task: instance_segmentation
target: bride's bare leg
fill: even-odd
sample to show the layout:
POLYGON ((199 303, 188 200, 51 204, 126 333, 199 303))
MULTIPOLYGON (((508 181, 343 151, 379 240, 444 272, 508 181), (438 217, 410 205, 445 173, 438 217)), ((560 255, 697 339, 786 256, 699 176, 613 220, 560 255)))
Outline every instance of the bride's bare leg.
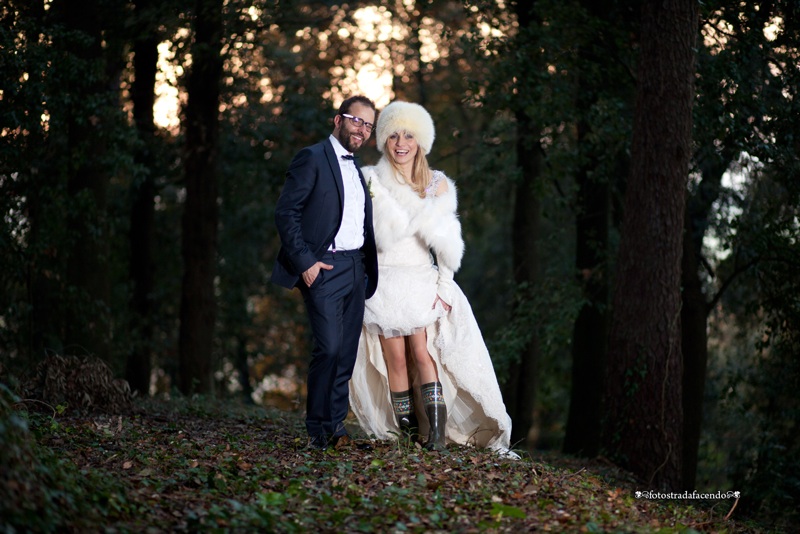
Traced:
POLYGON ((420 383, 428 383, 438 381, 438 376, 435 364, 427 348, 427 333, 424 328, 423 330, 408 337, 412 353, 414 357, 417 368, 420 378, 420 383))
POLYGON ((406 363, 406 353, 405 340, 402 336, 387 338, 380 336, 380 340, 382 347, 385 361, 387 365, 389 386, 391 391, 404 391, 409 389, 408 373, 406 363))

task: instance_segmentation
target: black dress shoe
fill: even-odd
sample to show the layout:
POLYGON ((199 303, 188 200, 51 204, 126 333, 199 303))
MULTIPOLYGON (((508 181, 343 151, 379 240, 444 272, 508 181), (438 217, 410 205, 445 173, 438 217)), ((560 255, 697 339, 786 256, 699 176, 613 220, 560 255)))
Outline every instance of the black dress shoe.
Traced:
POLYGON ((354 447, 357 449, 366 451, 373 450, 373 446, 366 442, 358 442, 352 438, 349 434, 345 434, 338 436, 333 436, 330 441, 331 445, 334 449, 339 450, 350 447, 354 447))
POLYGON ((307 446, 308 449, 317 450, 325 450, 331 446, 331 443, 326 436, 322 435, 315 436, 311 436, 307 446))

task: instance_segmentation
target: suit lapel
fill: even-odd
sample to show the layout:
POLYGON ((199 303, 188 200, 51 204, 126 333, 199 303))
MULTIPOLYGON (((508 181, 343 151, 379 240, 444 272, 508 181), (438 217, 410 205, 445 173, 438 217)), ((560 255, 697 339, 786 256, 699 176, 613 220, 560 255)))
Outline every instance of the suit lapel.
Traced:
POLYGON ((327 139, 324 144, 324 152, 330 168, 336 187, 339 197, 340 202, 339 206, 340 216, 340 220, 343 213, 344 201, 344 190, 343 179, 340 166, 334 149, 330 140, 331 139, 327 139))
POLYGON ((372 206, 371 197, 368 185, 366 183, 365 178, 358 163, 358 159, 356 157, 355 161, 357 170, 364 193, 365 197, 365 213, 369 221, 373 220, 372 219, 372 206))
MULTIPOLYGON (((344 190, 343 179, 338 159, 330 139, 324 141, 324 152, 329 164, 336 186, 340 201, 340 220, 343 215, 344 203, 344 190)), ((372 219, 372 206, 371 197, 363 174, 357 160, 354 160, 365 197, 365 213, 370 222, 372 219)))

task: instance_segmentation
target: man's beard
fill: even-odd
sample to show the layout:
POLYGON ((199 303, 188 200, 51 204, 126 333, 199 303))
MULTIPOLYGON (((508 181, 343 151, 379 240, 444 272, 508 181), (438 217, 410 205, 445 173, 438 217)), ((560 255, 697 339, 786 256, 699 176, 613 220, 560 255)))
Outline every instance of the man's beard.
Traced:
POLYGON ((357 146, 353 146, 351 140, 353 135, 344 128, 339 130, 338 140, 346 150, 351 153, 357 151, 363 145, 363 141, 357 146))

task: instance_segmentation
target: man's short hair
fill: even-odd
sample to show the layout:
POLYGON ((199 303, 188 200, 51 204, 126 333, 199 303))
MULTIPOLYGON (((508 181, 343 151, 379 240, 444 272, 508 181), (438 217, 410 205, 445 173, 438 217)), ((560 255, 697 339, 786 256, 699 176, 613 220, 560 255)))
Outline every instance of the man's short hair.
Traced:
POLYGON ((377 113, 376 107, 373 101, 366 97, 361 95, 357 95, 348 98, 342 103, 338 111, 338 115, 339 114, 349 113, 350 109, 353 104, 358 103, 370 107, 373 111, 377 113))

